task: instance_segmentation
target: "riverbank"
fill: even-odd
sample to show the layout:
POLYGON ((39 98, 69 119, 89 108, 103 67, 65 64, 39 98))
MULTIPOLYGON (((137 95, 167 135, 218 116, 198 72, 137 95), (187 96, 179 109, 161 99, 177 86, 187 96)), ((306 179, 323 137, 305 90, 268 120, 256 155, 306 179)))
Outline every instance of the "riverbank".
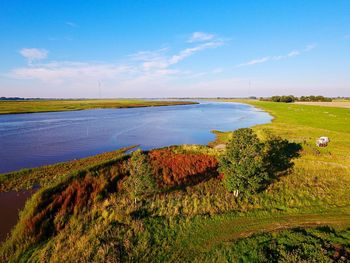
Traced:
POLYGON ((47 112, 70 111, 93 109, 123 108, 151 107, 154 106, 169 106, 180 105, 197 104, 197 102, 185 101, 172 101, 150 100, 122 99, 112 99, 106 100, 102 99, 86 100, 39 100, 17 101, 0 101, 0 114, 13 114, 28 113, 47 112))
POLYGON ((83 158, 60 163, 28 169, 22 169, 18 171, 7 173, 0 174, 0 193, 4 192, 17 191, 29 190, 37 186, 45 187, 52 183, 54 180, 58 179, 68 173, 73 173, 91 166, 95 166, 101 163, 103 163, 119 156, 122 155, 128 151, 133 149, 137 146, 129 146, 131 147, 122 148, 117 150, 91 156, 83 158))
POLYGON ((39 167, 31 169, 23 169, 12 173, 0 174, 0 211, 6 211, 6 218, 5 216, 1 219, 0 230, 0 242, 2 242, 10 231, 15 225, 18 220, 18 211, 23 209, 26 201, 41 187, 45 187, 60 179, 69 173, 73 173, 91 166, 96 166, 119 157, 128 151, 134 149, 134 146, 129 147, 84 158, 46 166, 39 167))

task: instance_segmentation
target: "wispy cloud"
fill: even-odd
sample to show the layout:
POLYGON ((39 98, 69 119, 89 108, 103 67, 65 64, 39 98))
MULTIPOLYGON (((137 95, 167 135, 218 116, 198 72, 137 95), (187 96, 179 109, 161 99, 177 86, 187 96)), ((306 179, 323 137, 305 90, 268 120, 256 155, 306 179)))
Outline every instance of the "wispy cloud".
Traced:
POLYGON ((143 51, 139 51, 133 54, 128 55, 128 56, 131 60, 140 61, 145 60, 143 61, 149 60, 153 60, 158 58, 163 57, 166 52, 169 51, 169 48, 163 48, 155 50, 148 51, 150 50, 143 51))
POLYGON ((203 32, 194 32, 188 40, 189 43, 198 42, 207 41, 212 40, 215 36, 212 34, 207 33, 203 32))
POLYGON ((346 39, 350 39, 350 34, 346 35, 344 35, 343 38, 346 39))
POLYGON ((294 51, 290 51, 288 54, 284 55, 281 55, 277 56, 269 57, 269 60, 272 60, 277 61, 285 59, 290 58, 297 56, 298 56, 302 53, 301 52, 297 50, 292 50, 294 51))
POLYGON ((270 60, 272 58, 270 57, 261 57, 263 58, 254 59, 244 63, 242 63, 238 65, 237 66, 237 67, 241 67, 254 65, 258 64, 263 63, 270 60))
POLYGON ((169 49, 165 48, 153 51, 143 51, 130 55, 131 59, 137 60, 141 62, 141 69, 145 71, 151 71, 157 69, 165 69, 177 64, 187 58, 197 53, 205 50, 219 47, 224 45, 224 41, 213 39, 204 43, 199 43, 195 46, 186 48, 177 52, 177 53, 170 55, 168 54, 169 49))
POLYGON ((75 28, 78 27, 78 24, 75 23, 70 21, 68 21, 64 23, 67 25, 67 26, 75 28))
POLYGON ((72 62, 66 61, 68 62, 53 62, 27 67, 17 68, 12 71, 12 75, 17 78, 24 79, 37 79, 46 82, 61 82, 69 80, 94 79, 114 78, 120 74, 125 73, 130 73, 132 68, 125 66, 119 66, 111 64, 105 63, 90 63, 72 62))
POLYGON ((200 51, 211 48, 215 48, 223 45, 224 43, 225 42, 218 40, 220 41, 213 41, 202 44, 196 46, 191 48, 187 48, 181 51, 177 54, 172 56, 169 60, 169 64, 172 65, 172 64, 176 64, 186 58, 200 51))
POLYGON ((26 58, 29 63, 32 63, 33 61, 40 60, 47 58, 48 54, 48 52, 46 49, 30 48, 23 48, 18 52, 25 58, 26 58))
POLYGON ((305 48, 300 51, 301 50, 293 50, 288 53, 284 55, 272 56, 267 56, 251 60, 247 62, 242 63, 236 66, 237 67, 242 67, 251 66, 271 61, 278 61, 287 59, 299 56, 304 52, 308 52, 312 50, 316 47, 316 44, 310 44, 305 47, 305 48))
MULTIPOLYGON (((219 47, 223 45, 225 41, 214 39, 202 42, 187 45, 192 45, 176 52, 171 52, 170 48, 164 48, 148 51, 140 51, 127 56, 126 59, 118 63, 96 62, 62 61, 52 61, 45 63, 31 63, 27 66, 13 69, 10 73, 11 77, 19 79, 34 79, 46 82, 61 84, 64 82, 79 83, 103 79, 111 81, 115 83, 135 83, 139 84, 155 80, 166 79, 181 74, 189 74, 174 66, 182 61, 202 51, 219 47)), ((36 49, 23 49, 22 55, 26 58, 31 61, 42 59, 47 57, 47 51, 36 49)))

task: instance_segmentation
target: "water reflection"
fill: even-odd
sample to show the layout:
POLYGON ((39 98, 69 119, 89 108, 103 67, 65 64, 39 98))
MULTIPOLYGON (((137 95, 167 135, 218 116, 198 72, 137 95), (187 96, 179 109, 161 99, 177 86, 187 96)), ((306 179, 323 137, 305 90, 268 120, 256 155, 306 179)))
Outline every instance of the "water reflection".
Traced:
POLYGON ((36 190, 34 189, 32 190, 16 192, 12 192, 0 193, 0 212, 1 210, 0 219, 0 242, 2 242, 10 231, 15 225, 18 220, 18 212, 23 208, 26 201, 36 190))

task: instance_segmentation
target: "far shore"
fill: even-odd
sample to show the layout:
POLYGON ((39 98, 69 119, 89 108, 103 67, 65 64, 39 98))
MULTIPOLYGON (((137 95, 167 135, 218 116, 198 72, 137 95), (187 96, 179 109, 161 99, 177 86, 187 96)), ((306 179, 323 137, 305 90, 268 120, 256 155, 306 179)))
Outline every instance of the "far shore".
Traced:
POLYGON ((150 100, 128 99, 98 99, 92 100, 36 100, 20 101, 22 100, 14 101, 0 101, 0 114, 16 114, 29 113, 48 112, 71 111, 94 109, 126 108, 150 107, 157 106, 172 106, 179 105, 198 104, 197 102, 185 101, 172 101, 150 100))

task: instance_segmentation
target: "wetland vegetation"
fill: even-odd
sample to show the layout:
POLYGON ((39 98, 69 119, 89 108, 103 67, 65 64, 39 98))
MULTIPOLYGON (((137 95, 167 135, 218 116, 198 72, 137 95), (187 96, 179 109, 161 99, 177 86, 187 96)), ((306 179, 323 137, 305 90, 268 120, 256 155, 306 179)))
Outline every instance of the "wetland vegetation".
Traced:
POLYGON ((140 107, 163 106, 194 104, 196 102, 182 101, 170 101, 152 100, 130 99, 100 99, 64 100, 57 100, 6 100, 0 101, 0 114, 10 114, 25 113, 46 112, 69 111, 79 110, 94 109, 119 108, 131 108, 140 107))

